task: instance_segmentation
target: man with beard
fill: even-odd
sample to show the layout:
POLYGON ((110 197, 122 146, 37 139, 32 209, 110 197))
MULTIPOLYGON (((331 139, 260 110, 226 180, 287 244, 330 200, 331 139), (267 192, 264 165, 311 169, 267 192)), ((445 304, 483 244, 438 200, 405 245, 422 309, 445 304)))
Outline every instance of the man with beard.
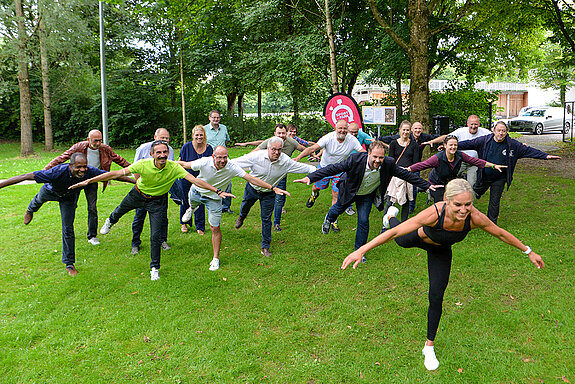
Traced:
POLYGON ((355 239, 355 250, 366 243, 369 235, 369 216, 377 194, 380 198, 375 203, 378 210, 383 211, 385 204, 384 196, 392 176, 400 178, 425 190, 435 187, 425 180, 400 167, 395 164, 395 159, 385 156, 385 143, 376 140, 370 146, 368 152, 361 152, 353 154, 345 161, 324 167, 295 182, 309 184, 326 177, 338 174, 342 175, 338 186, 340 191, 336 203, 332 205, 327 214, 322 225, 322 232, 327 235, 333 224, 351 203, 355 202, 357 210, 357 227, 355 239))
MULTIPOLYGON (((348 123, 345 119, 341 119, 336 122, 334 131, 324 136, 316 143, 302 151, 295 159, 297 161, 322 148, 323 152, 318 169, 344 161, 355 150, 358 152, 366 152, 355 137, 347 134, 348 123)), ((305 206, 311 209, 319 195, 319 191, 327 188, 331 180, 332 192, 332 205, 334 205, 338 199, 338 189, 337 184, 342 173, 332 174, 317 181, 312 188, 312 193, 305 206)), ((332 230, 338 233, 339 227, 336 220, 332 224, 332 230)))

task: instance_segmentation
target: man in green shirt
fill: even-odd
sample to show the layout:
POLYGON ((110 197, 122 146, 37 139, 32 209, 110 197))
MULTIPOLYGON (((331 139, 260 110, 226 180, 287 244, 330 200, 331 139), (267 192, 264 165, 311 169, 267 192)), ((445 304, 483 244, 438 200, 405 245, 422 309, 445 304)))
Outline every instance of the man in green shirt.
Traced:
POLYGON ((158 140, 152 143, 150 151, 152 158, 141 160, 121 170, 108 172, 75 185, 70 188, 81 187, 94 182, 110 180, 136 173, 140 175, 135 186, 106 220, 100 231, 101 234, 107 234, 113 225, 118 222, 121 217, 132 209, 143 208, 149 213, 151 234, 151 280, 159 280, 159 275, 161 248, 161 233, 162 221, 167 215, 167 193, 174 182, 178 179, 187 179, 190 183, 217 193, 221 197, 234 196, 214 187, 190 174, 176 162, 168 160, 169 149, 166 141, 158 140))

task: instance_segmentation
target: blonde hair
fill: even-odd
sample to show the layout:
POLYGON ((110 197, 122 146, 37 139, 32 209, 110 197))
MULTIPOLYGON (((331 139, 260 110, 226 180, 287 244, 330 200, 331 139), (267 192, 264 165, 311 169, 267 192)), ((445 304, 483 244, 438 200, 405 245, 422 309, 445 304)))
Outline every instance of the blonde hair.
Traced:
MULTIPOLYGON (((198 124, 193 127, 191 133, 193 138, 193 136, 196 131, 200 131, 204 134, 204 138, 206 138, 206 133, 204 128, 203 125, 198 124)), ((193 141, 193 139, 191 140, 193 141)))
POLYGON ((464 179, 458 178, 452 180, 448 182, 445 188, 444 199, 447 200, 452 200, 453 197, 461 193, 468 192, 473 195, 473 189, 468 181, 464 179))

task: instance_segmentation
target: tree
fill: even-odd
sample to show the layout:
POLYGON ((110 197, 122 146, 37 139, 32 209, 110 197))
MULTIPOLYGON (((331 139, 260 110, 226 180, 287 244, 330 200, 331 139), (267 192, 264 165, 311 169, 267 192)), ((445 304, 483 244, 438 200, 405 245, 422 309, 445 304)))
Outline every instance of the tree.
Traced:
POLYGON ((15 11, 18 28, 17 48, 18 54, 18 80, 20 92, 20 116, 21 138, 21 156, 28 156, 34 154, 33 145, 31 106, 30 83, 28 68, 30 62, 27 50, 28 48, 29 36, 26 30, 25 18, 24 11, 21 0, 15 0, 15 11))

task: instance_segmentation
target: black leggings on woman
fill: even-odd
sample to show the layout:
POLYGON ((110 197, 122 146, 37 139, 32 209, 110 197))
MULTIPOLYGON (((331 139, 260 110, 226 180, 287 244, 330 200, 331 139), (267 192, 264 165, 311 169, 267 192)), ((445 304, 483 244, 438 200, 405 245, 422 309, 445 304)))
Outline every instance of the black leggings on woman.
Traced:
MULTIPOLYGON (((396 243, 403 248, 408 248, 417 247, 427 251, 428 259, 429 291, 429 301, 427 331, 427 339, 434 341, 436 335, 442 312, 442 305, 444 293, 448 285, 451 266, 452 254, 451 246, 447 245, 433 245, 425 243, 419 236, 417 230, 399 237, 395 239, 396 243)), ((393 228, 401 223, 393 216, 390 220, 390 226, 393 228)))

